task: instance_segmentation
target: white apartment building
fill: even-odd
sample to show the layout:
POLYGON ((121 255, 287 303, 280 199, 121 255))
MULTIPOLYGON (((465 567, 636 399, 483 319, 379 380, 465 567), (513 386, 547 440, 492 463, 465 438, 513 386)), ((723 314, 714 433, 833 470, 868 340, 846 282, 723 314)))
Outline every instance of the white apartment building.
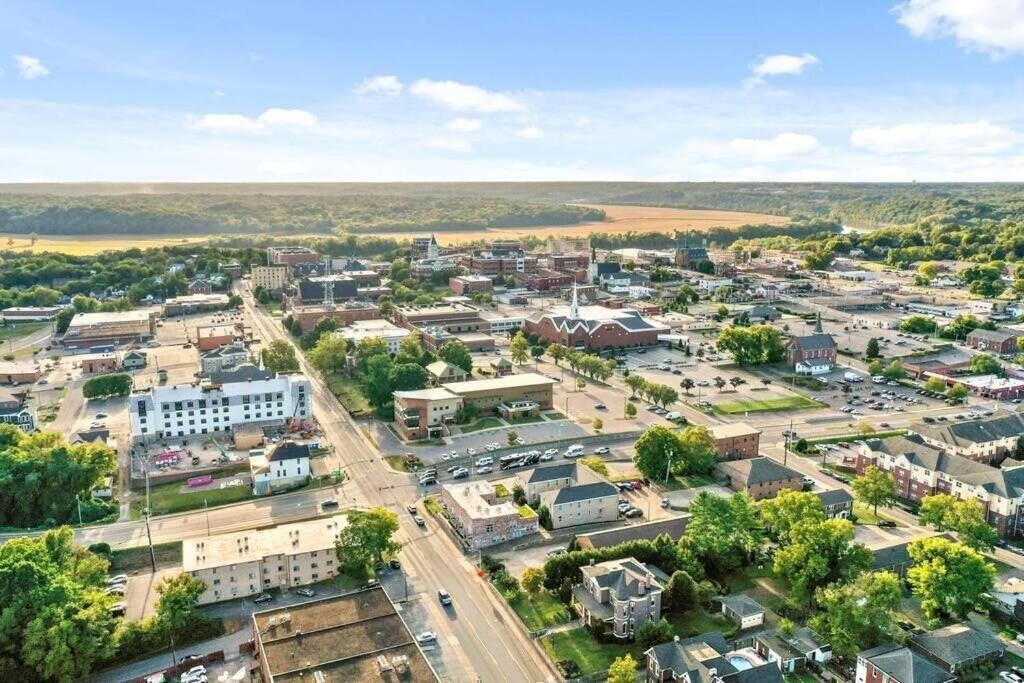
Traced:
POLYGON ((283 289, 288 282, 289 268, 283 265, 275 266, 252 266, 251 271, 251 284, 253 288, 258 286, 271 291, 278 291, 283 289))
POLYGON ((347 516, 339 515, 333 517, 283 525, 267 529, 245 531, 183 540, 183 571, 204 582, 206 589, 199 597, 199 604, 206 604, 259 594, 272 588, 291 588, 331 578, 337 574, 338 562, 334 545, 347 522, 347 516))
POLYGON ((275 376, 248 366, 240 366, 237 373, 222 373, 215 382, 209 379, 193 384, 157 387, 133 393, 129 401, 132 441, 137 442, 229 431, 239 424, 280 425, 293 418, 306 420, 312 416, 311 384, 305 375, 281 373, 275 376), (231 374, 237 374, 237 380, 231 380, 231 374))
POLYGON ((380 338, 387 346, 389 353, 397 354, 403 340, 411 334, 410 330, 397 326, 386 320, 380 319, 358 320, 340 330, 336 333, 345 339, 357 344, 364 339, 371 338, 380 338))

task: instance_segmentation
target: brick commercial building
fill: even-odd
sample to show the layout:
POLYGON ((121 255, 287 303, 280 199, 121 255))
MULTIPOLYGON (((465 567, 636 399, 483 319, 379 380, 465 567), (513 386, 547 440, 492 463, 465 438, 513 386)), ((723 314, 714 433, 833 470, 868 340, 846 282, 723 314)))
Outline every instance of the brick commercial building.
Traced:
POLYGON ((242 342, 242 331, 233 325, 207 325, 205 326, 197 326, 196 331, 196 347, 201 352, 209 351, 215 349, 238 342, 242 342))
POLYGON ((918 355, 910 355, 899 358, 903 365, 905 371, 916 378, 921 378, 927 373, 932 373, 947 376, 963 371, 970 366, 973 355, 958 349, 949 348, 937 352, 918 355))
POLYGON ((267 264, 271 266, 282 265, 290 267, 300 265, 318 265, 321 261, 321 257, 313 250, 307 247, 295 246, 275 246, 267 248, 267 264))
POLYGON ((251 267, 250 282, 253 288, 260 287, 274 293, 279 293, 283 291, 289 280, 290 269, 286 266, 283 265, 279 266, 255 266, 251 267))
POLYGON ((1024 534, 1024 467, 995 467, 938 449, 918 435, 912 434, 908 436, 869 440, 861 443, 857 464, 857 473, 862 473, 871 465, 890 473, 896 483, 897 496, 918 503, 927 495, 945 494, 966 500, 976 500, 982 507, 988 521, 1001 536, 1018 536, 1024 534))
POLYGON ((967 334, 966 346, 982 351, 999 355, 1009 355, 1017 352, 1017 339, 1021 333, 1016 330, 1005 329, 999 330, 992 330, 976 329, 967 334))
POLYGON ((539 529, 538 515, 528 506, 518 507, 513 503, 511 493, 500 497, 492 484, 485 480, 446 484, 441 487, 440 501, 445 515, 467 549, 476 550, 537 533, 539 529))
POLYGON ((128 344, 148 340, 154 336, 155 326, 152 314, 148 311, 135 310, 118 312, 77 313, 72 319, 62 341, 66 348, 86 348, 114 344, 128 344))
POLYGON ((222 310, 227 308, 229 304, 229 296, 225 294, 192 294, 168 299, 164 302, 163 309, 165 317, 170 317, 222 310))
POLYGON ((43 375, 37 364, 26 361, 2 361, 0 364, 0 383, 9 384, 15 384, 34 383, 43 375))
POLYGON ((532 273, 536 271, 538 262, 537 258, 526 254, 518 240, 497 240, 490 243, 485 249, 475 250, 462 258, 461 265, 471 272, 490 277, 499 275, 506 276, 518 273, 532 273))
POLYGON ((252 614, 252 638, 255 650, 254 658, 260 672, 252 680, 281 683, 435 683, 438 679, 393 603, 379 585, 338 596, 323 598, 252 614))
POLYGON ((531 273, 517 274, 515 278, 519 284, 525 285, 538 292, 545 292, 564 289, 569 287, 576 281, 576 277, 572 274, 564 272, 547 269, 538 269, 536 273, 531 273))
POLYGON ((290 301, 290 305, 309 304, 319 304, 346 301, 358 297, 358 284, 355 279, 344 274, 340 275, 315 276, 303 279, 297 283, 295 296, 290 301))
POLYGON ((456 414, 464 405, 461 397, 444 388, 433 388, 413 391, 393 391, 394 403, 394 425, 401 436, 407 440, 415 440, 439 438, 447 433, 449 424, 453 422, 456 414))
POLYGON ((118 369, 118 360, 116 354, 112 353, 99 353, 80 356, 76 358, 80 363, 81 370, 83 374, 111 373, 118 369))
POLYGON ((787 361, 797 374, 816 375, 825 374, 831 371, 835 364, 837 355, 837 346, 831 335, 824 333, 819 315, 812 334, 792 338, 786 348, 787 361))
POLYGON ((242 531, 184 540, 182 548, 182 570, 205 583, 206 588, 199 598, 199 604, 207 604, 259 594, 273 588, 292 588, 328 579, 338 574, 335 542, 348 520, 344 514, 323 519, 280 525, 267 529, 242 531))
POLYGON ((474 293, 479 292, 493 292, 493 282, 491 278, 479 275, 463 275, 450 278, 449 283, 449 287, 454 294, 461 296, 470 296, 474 293))
POLYGON ((597 350, 651 346, 658 344, 658 336, 671 332, 667 326, 649 320, 636 311, 626 309, 614 310, 601 306, 579 306, 578 293, 574 290, 572 304, 568 307, 558 307, 526 320, 526 331, 537 335, 549 343, 559 343, 571 348, 581 348, 597 350))
POLYGON ((1018 440, 1024 435, 1024 415, 1017 413, 1007 413, 997 416, 976 420, 971 420, 949 424, 918 424, 913 427, 913 431, 920 435, 927 443, 960 456, 986 463, 998 463, 1005 457, 1015 452, 1018 440))
POLYGON ((449 333, 478 332, 487 333, 491 330, 489 323, 481 317, 479 310, 471 306, 459 303, 450 303, 446 304, 438 304, 399 306, 395 308, 393 319, 395 323, 411 330, 419 328, 440 327, 449 333))
POLYGON ((708 427, 715 439, 716 452, 719 459, 728 460, 757 457, 759 453, 759 445, 760 431, 744 423, 728 423, 715 425, 708 427))
POLYGON ((380 319, 379 307, 374 304, 355 302, 346 302, 327 307, 320 305, 310 305, 294 306, 288 310, 288 315, 298 322, 303 332, 311 331, 320 321, 328 319, 335 320, 343 327, 349 326, 358 321, 371 321, 380 319))
POLYGON ((719 475, 727 477, 729 486, 739 492, 747 492, 755 501, 774 497, 780 490, 787 489, 799 491, 803 488, 802 475, 770 458, 764 457, 755 457, 746 459, 722 462, 716 465, 715 470, 719 475))

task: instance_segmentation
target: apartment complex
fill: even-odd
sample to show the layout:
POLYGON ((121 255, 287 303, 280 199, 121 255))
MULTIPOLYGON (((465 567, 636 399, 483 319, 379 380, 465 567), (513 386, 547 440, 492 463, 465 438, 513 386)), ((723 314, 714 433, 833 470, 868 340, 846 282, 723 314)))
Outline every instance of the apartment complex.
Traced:
POLYGON ((1001 536, 1016 536, 1024 532, 1024 466, 1010 467, 995 467, 939 449, 919 435, 913 434, 907 436, 868 440, 861 444, 857 462, 858 474, 873 465, 891 474, 896 483, 897 495, 908 500, 919 502, 926 496, 940 493, 966 500, 976 500, 982 505, 989 523, 993 525, 1001 536))
POLYGON ((280 373, 275 376, 249 365, 242 365, 231 371, 216 373, 198 383, 170 386, 160 386, 133 393, 129 400, 129 406, 132 440, 136 442, 229 431, 239 424, 280 425, 294 418, 307 420, 312 414, 311 385, 305 375, 280 373))
POLYGON ((933 425, 925 424, 914 425, 913 431, 920 435, 926 443, 954 454, 984 463, 997 463, 1016 450, 1018 440, 1024 435, 1024 415, 1017 413, 1008 413, 984 419, 933 425))
POLYGON ((66 348, 86 348, 97 346, 128 344, 151 339, 155 332, 155 325, 152 314, 148 311, 135 310, 131 311, 78 313, 72 319, 62 341, 66 348))
POLYGON ((782 489, 802 490, 803 482, 801 474, 765 456, 745 459, 721 462, 716 465, 715 472, 728 479, 729 486, 739 492, 745 492, 755 500, 760 500, 773 497, 782 489))
POLYGON ((758 457, 759 451, 759 445, 760 431, 744 423, 726 423, 709 426, 709 428, 715 440, 716 453, 719 459, 728 460, 758 457))
POLYGON ((466 548, 476 550, 539 532, 539 522, 537 514, 528 507, 520 508, 513 503, 511 493, 500 496, 491 483, 485 480, 442 485, 440 499, 446 517, 466 548))
POLYGON ((289 268, 283 265, 277 266, 257 266, 253 265, 250 272, 251 284, 253 288, 260 287, 271 292, 279 292, 283 291, 287 284, 289 279, 289 268))
POLYGON ((348 518, 341 515, 332 517, 276 526, 268 529, 251 530, 183 540, 182 570, 205 583, 206 588, 199 598, 199 604, 208 604, 258 594, 273 588, 291 588, 330 578, 336 575, 338 562, 335 552, 335 543, 348 518))
POLYGON ((572 603, 586 625, 593 627, 604 626, 618 639, 631 639, 640 627, 648 621, 657 622, 661 616, 661 598, 663 587, 669 577, 652 565, 646 565, 631 557, 581 567, 582 582, 572 590, 572 603))
POLYGON ((298 265, 316 265, 320 263, 321 258, 314 250, 307 247, 295 246, 274 246, 266 248, 268 266, 286 266, 290 267, 298 265))

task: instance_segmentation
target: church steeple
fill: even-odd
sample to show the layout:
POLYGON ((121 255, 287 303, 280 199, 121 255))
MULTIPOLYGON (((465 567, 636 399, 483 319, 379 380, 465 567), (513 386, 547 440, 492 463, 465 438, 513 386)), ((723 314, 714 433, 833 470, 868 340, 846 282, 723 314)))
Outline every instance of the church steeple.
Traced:
POLYGON ((574 280, 573 285, 573 289, 572 300, 570 310, 570 319, 577 320, 580 318, 579 311, 579 307, 577 283, 574 280))
POLYGON ((821 314, 819 310, 816 319, 816 323, 814 329, 814 334, 824 334, 822 325, 821 314))

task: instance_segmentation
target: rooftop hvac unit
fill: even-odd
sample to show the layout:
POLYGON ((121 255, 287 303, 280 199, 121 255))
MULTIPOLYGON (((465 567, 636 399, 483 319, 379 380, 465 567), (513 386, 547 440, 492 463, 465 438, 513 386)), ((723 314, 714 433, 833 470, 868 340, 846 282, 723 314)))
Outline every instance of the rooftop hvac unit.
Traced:
POLYGON ((281 624, 286 624, 291 622, 291 613, 284 613, 278 616, 281 624))
POLYGON ((277 626, 278 622, 276 617, 273 616, 268 619, 268 626, 272 628, 277 626))
POLYGON ((389 672, 393 670, 392 666, 385 655, 378 655, 377 660, 378 669, 382 673, 389 672))

